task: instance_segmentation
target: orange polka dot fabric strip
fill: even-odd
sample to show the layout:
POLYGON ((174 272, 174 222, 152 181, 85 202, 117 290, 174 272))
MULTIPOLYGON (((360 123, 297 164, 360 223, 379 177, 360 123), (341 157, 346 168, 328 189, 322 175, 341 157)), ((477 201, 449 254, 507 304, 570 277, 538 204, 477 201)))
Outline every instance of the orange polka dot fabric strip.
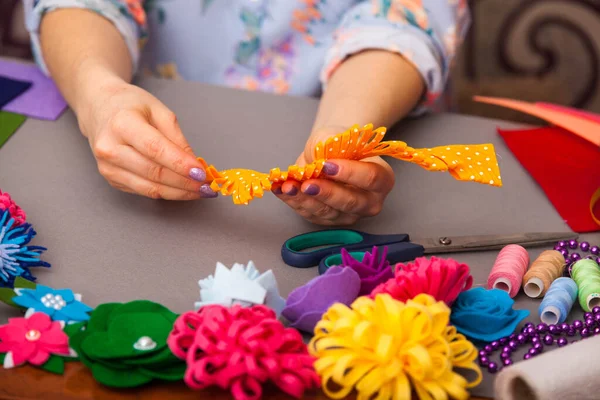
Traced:
POLYGON ((255 198, 262 198, 265 191, 270 191, 273 183, 281 183, 289 180, 302 181, 319 178, 325 161, 335 159, 346 159, 361 160, 379 156, 387 156, 416 164, 429 171, 449 172, 455 179, 462 181, 470 181, 499 187, 503 186, 493 144, 469 145, 451 145, 432 148, 415 149, 400 141, 382 141, 387 129, 382 127, 376 129, 370 124, 360 128, 357 124, 345 132, 331 137, 324 142, 318 143, 315 149, 313 163, 304 166, 290 165, 286 172, 274 167, 268 174, 244 169, 234 169, 219 171, 212 165, 207 164, 202 158, 198 158, 205 168, 212 189, 226 196, 232 196, 234 204, 247 204, 255 198))

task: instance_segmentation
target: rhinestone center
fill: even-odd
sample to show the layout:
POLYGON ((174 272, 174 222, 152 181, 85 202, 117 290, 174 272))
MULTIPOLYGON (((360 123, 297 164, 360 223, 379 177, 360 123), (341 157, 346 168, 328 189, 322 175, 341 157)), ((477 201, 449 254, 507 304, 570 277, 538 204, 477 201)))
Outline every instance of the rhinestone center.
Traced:
POLYGON ((41 335, 41 333, 37 330, 30 330, 26 333, 25 338, 29 341, 36 341, 40 339, 41 335))
POLYGON ((144 351, 152 350, 153 349, 157 346, 156 342, 152 340, 153 339, 147 336, 143 336, 138 339, 133 345, 134 349, 144 351))

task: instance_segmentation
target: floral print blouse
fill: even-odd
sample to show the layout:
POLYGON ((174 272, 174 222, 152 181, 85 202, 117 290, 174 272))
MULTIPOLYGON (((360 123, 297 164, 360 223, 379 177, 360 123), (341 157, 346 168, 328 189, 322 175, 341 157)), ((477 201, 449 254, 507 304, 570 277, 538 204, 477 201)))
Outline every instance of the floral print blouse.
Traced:
POLYGON ((61 8, 85 8, 96 12, 112 22, 125 39, 137 71, 173 78, 180 78, 245 89, 297 95, 318 95, 335 69, 346 57, 366 49, 382 49, 401 54, 418 68, 429 89, 420 109, 433 105, 443 92, 456 51, 468 28, 471 17, 465 0, 167 0, 24 0, 27 26, 30 33, 35 59, 47 74, 40 51, 38 31, 44 13, 61 8))

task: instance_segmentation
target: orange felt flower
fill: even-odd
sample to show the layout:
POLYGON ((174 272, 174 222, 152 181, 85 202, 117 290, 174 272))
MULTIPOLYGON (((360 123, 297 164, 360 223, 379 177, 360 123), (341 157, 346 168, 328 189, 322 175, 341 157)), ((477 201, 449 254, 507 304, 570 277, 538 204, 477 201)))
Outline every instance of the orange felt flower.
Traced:
POLYGON ((502 186, 499 169, 492 144, 474 145, 453 145, 428 148, 415 149, 400 141, 382 141, 387 130, 383 127, 375 129, 370 124, 360 128, 357 124, 345 132, 331 137, 315 146, 314 155, 314 162, 303 166, 290 165, 285 172, 276 167, 267 174, 255 171, 242 169, 234 169, 219 171, 213 166, 206 163, 203 159, 199 158, 204 167, 212 189, 224 195, 232 196, 234 204, 247 204, 255 197, 262 197, 265 191, 270 191, 273 183, 281 183, 290 179, 300 182, 319 177, 327 159, 345 159, 360 160, 377 156, 387 156, 416 164, 429 171, 449 172, 455 179, 462 181, 472 181, 499 187, 502 186))

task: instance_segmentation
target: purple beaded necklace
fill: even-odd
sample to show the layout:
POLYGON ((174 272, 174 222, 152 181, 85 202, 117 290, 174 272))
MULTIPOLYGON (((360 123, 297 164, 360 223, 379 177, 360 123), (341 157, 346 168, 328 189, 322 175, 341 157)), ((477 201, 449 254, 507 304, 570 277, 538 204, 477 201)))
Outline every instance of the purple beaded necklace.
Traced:
POLYGON ((583 258, 582 254, 575 252, 570 252, 570 250, 577 250, 578 247, 584 254, 589 252, 590 254, 586 255, 585 258, 594 260, 600 265, 600 246, 591 246, 590 243, 584 241, 580 243, 576 240, 571 240, 569 241, 560 241, 555 245, 554 250, 559 251, 565 258, 567 266, 566 270, 570 276, 571 270, 573 264, 583 258))
MULTIPOLYGON (((503 368, 513 364, 512 355, 520 346, 531 344, 530 350, 522 357, 527 360, 543 352, 545 346, 551 346, 555 344, 560 348, 569 344, 567 337, 573 337, 578 334, 583 339, 600 334, 600 307, 594 307, 592 311, 584 313, 584 321, 576 320, 571 324, 565 323, 554 325, 549 325, 542 323, 536 326, 532 323, 528 323, 522 328, 521 333, 508 336, 492 342, 486 345, 483 349, 479 351, 479 363, 481 367, 486 367, 490 373, 495 373, 503 368), (500 358, 501 362, 497 363, 491 360, 493 353, 500 350, 500 358)), ((578 341, 577 338, 569 343, 574 343, 578 341)))

